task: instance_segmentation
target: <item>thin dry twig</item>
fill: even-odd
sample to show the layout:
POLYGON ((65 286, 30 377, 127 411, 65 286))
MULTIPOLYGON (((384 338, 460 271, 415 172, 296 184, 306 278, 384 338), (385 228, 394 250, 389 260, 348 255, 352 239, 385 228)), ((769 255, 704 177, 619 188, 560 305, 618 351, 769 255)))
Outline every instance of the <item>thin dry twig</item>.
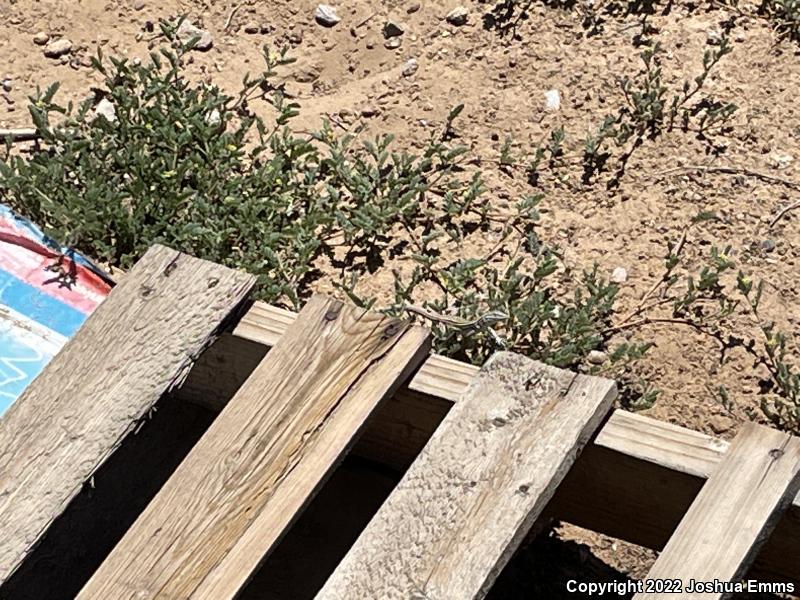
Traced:
POLYGON ((230 27, 232 22, 235 15, 245 3, 240 3, 233 7, 228 16, 224 25, 223 30, 227 32, 230 27))
POLYGON ((775 224, 784 216, 791 211, 800 208, 800 201, 799 201, 785 207, 777 213, 775 217, 772 220, 769 225, 769 229, 772 229, 775 224))
POLYGON ((363 19, 358 23, 354 26, 354 29, 357 29, 365 25, 375 17, 379 13, 375 12, 368 16, 363 19))
MULTIPOLYGON (((667 281, 671 273, 672 269, 668 269, 651 287, 642 297, 637 305, 628 315, 623 318, 617 327, 621 327, 627 323, 635 316, 639 315, 647 309, 660 304, 664 302, 663 294, 661 299, 654 304, 646 305, 647 302, 663 283, 667 281)), ((674 250, 669 253, 677 258, 679 256, 686 242, 687 236, 691 225, 685 227, 679 240, 674 250)))
POLYGON ((325 115, 332 123, 342 129, 343 131, 348 132, 349 128, 344 124, 336 117, 332 114, 326 112, 325 115))
POLYGON ((656 318, 646 317, 639 320, 627 323, 624 323, 604 329, 600 335, 606 335, 627 329, 640 327, 645 325, 654 324, 677 324, 689 326, 699 331, 704 332, 703 328, 697 323, 688 319, 674 318, 656 318))
POLYGON ((744 175, 761 179, 768 182, 783 185, 791 188, 800 190, 800 183, 792 180, 775 176, 765 173, 747 168, 728 166, 698 165, 688 165, 669 169, 651 175, 651 177, 657 177, 676 173, 697 170, 712 173, 719 173, 739 175, 744 175))

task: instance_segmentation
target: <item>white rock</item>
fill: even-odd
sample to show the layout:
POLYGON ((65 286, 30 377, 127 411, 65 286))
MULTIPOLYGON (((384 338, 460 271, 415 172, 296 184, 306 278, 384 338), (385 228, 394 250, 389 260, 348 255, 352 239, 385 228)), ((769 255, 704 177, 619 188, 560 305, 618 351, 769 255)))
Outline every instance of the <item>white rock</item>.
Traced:
POLYGON ((199 28, 185 18, 176 31, 179 40, 185 44, 195 38, 199 38, 193 49, 200 51, 208 51, 213 45, 213 39, 211 35, 208 31, 199 28))
POLYGON ((785 169, 794 161, 794 157, 789 154, 778 152, 773 152, 770 157, 771 166, 775 168, 780 170, 785 169))
POLYGON ((113 103, 106 98, 102 98, 94 108, 95 118, 101 117, 105 118, 108 122, 113 123, 117 121, 116 111, 113 103))
POLYGON ((555 89, 551 89, 544 93, 545 99, 545 110, 550 111, 557 111, 560 109, 561 101, 561 97, 559 91, 555 89))
POLYGON ((44 55, 49 58, 58 58, 71 52, 72 46, 72 42, 66 38, 61 38, 52 41, 47 44, 44 49, 44 55))
POLYGON ((213 109, 206 117, 205 122, 212 126, 220 125, 221 120, 221 115, 217 109, 213 109))
POLYGON ((627 281, 628 275, 627 270, 622 267, 618 267, 613 270, 611 277, 611 281, 615 283, 623 283, 627 281))
POLYGON ((341 18, 336 14, 336 9, 329 5, 323 4, 319 4, 315 11, 315 20, 321 25, 328 27, 332 27, 341 21, 341 18))
POLYGON ((449 12, 445 17, 446 21, 452 25, 459 26, 465 25, 468 21, 469 16, 469 12, 466 8, 462 6, 458 6, 449 12))
POLYGON ((601 351, 593 350, 588 353, 587 357, 587 361, 592 364, 596 365, 600 365, 606 362, 608 358, 607 354, 601 351))
POLYGON ((411 58, 405 62, 402 68, 402 75, 405 77, 409 77, 413 75, 417 72, 418 68, 418 62, 415 58, 411 58))

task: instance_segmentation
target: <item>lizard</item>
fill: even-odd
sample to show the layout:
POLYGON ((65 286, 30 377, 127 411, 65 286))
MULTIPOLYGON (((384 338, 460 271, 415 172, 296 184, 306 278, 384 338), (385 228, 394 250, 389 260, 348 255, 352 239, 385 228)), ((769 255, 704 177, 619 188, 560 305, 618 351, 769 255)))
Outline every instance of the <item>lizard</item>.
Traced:
POLYGON ((408 312, 413 313, 431 321, 439 323, 466 334, 478 331, 485 331, 489 333, 497 345, 502 348, 506 347, 505 340, 491 327, 495 323, 505 321, 510 317, 502 311, 492 310, 487 312, 472 320, 463 319, 437 313, 415 305, 405 305, 404 310, 408 312))

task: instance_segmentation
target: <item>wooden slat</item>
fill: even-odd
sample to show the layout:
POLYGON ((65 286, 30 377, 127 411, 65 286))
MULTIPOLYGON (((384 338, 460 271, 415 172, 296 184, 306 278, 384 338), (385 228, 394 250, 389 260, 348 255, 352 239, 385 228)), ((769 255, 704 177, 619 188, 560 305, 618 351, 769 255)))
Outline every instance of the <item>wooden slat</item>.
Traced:
MULTIPOLYGON (((662 548, 729 445, 726 441, 654 419, 616 410, 566 478, 552 502, 552 511, 557 517, 584 527, 655 549, 662 548)), ((418 454, 435 429, 475 376, 479 368, 432 354, 410 382, 383 406, 354 449, 354 453, 398 469, 405 469, 418 454)), ((225 349, 212 348, 216 355, 206 369, 195 369, 181 392, 187 400, 220 410, 236 390, 241 365, 258 360, 297 316, 290 311, 257 302, 242 319, 225 349)), ((800 552, 800 497, 799 493, 756 560, 750 576, 773 581, 791 581, 800 587, 800 565, 796 559, 800 552)))
POLYGON ((482 369, 463 399, 459 400, 319 594, 317 600, 338 600, 342 598, 373 598, 405 600, 409 598, 457 598, 461 600, 484 597, 493 582, 537 518, 583 447, 609 410, 617 391, 612 381, 561 371, 518 355, 503 352, 493 356, 482 369))
POLYGON ((113 291, 0 420, 0 586, 12 574, 97 469, 118 447, 168 389, 182 380, 196 358, 246 296, 255 281, 253 277, 161 247, 151 248, 122 283, 113 291))
MULTIPOLYGON (((759 548, 770 534, 778 519, 800 487, 800 439, 754 423, 747 423, 737 436, 715 471, 703 487, 647 576, 651 580, 678 580, 682 585, 681 598, 720 598, 727 594, 693 590, 691 582, 737 581, 744 576, 759 548)), ((675 590, 638 593, 636 600, 657 600, 675 597, 675 590)))
POLYGON ((235 596, 345 453, 375 408, 422 362, 430 349, 429 331, 320 297, 314 297, 267 355, 79 595, 81 599, 112 598, 116 600, 159 598, 224 600, 235 596))

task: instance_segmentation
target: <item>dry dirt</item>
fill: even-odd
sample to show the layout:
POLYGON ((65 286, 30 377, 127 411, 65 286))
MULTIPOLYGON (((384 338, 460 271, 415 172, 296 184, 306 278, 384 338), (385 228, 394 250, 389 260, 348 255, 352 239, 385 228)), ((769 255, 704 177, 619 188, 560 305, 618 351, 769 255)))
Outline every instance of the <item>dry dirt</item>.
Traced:
MULTIPOLYGON (((287 86, 304 108, 294 127, 315 129, 323 118, 331 118, 339 129, 392 132, 402 147, 419 147, 441 126, 450 106, 466 105, 455 129, 483 162, 491 196, 503 200, 543 192, 541 237, 561 245, 569 265, 589 267, 596 262, 607 276, 618 266, 629 273, 620 293, 619 312, 624 316, 661 275, 668 241, 676 241, 689 220, 701 210, 714 210, 723 221, 693 229, 684 252, 689 265, 697 267, 712 245, 729 246, 738 265, 766 282, 763 314, 792 336, 800 333, 798 271, 800 210, 787 214, 770 230, 769 223, 780 209, 800 199, 798 188, 749 175, 679 170, 688 165, 714 165, 750 169, 788 180, 800 181, 799 43, 778 40, 765 19, 739 15, 731 32, 734 53, 724 58, 704 85, 705 92, 738 105, 730 133, 714 138, 713 145, 688 132, 672 131, 636 149, 617 187, 607 188, 608 174, 588 186, 580 182, 580 169, 544 170, 534 189, 520 172, 502 173, 493 166, 505 137, 513 136, 516 152, 533 150, 556 127, 565 127, 567 154, 581 150, 584 135, 625 102, 616 78, 637 73, 641 64, 635 43, 640 15, 608 17, 600 34, 589 37, 576 10, 563 10, 551 2, 533 2, 528 19, 521 22, 514 38, 483 28, 481 18, 493 4, 462 0, 470 15, 466 26, 451 26, 444 19, 457 0, 392 1, 353 0, 337 4, 341 23, 327 29, 314 22, 315 2, 130 0, 126 1, 0 0, 0 73, 12 86, 0 101, 0 128, 29 126, 25 100, 37 87, 61 80, 60 99, 80 100, 96 82, 86 60, 101 47, 105 55, 147 56, 146 22, 186 14, 213 34, 214 46, 208 53, 194 52, 191 73, 233 91, 246 71, 259 70, 261 45, 288 46, 298 59, 287 86), (33 37, 39 32, 71 39, 74 50, 64 62, 46 58, 33 37), (387 50, 381 28, 389 16, 404 24, 400 48, 387 50), (560 110, 545 111, 545 92, 554 88, 562 94, 560 110), (409 78, 400 73, 408 58, 417 58, 420 68, 409 78)), ((759 400, 759 381, 765 374, 742 349, 730 351, 723 363, 717 342, 686 327, 670 324, 645 326, 619 334, 618 339, 651 340, 656 344, 638 370, 662 388, 661 396, 649 413, 655 417, 728 438, 759 400), (722 384, 730 391, 734 410, 724 408, 712 389, 722 384)), ((664 75, 672 88, 700 73, 703 52, 735 10, 700 0, 675 3, 648 19, 665 49, 664 75)), ((651 556, 632 547, 567 528, 562 534, 592 541, 595 553, 612 566, 640 575, 651 556)), ((742 330, 757 336, 749 317, 740 316, 742 330)), ((481 248, 493 247, 493 239, 473 242, 481 248)))

